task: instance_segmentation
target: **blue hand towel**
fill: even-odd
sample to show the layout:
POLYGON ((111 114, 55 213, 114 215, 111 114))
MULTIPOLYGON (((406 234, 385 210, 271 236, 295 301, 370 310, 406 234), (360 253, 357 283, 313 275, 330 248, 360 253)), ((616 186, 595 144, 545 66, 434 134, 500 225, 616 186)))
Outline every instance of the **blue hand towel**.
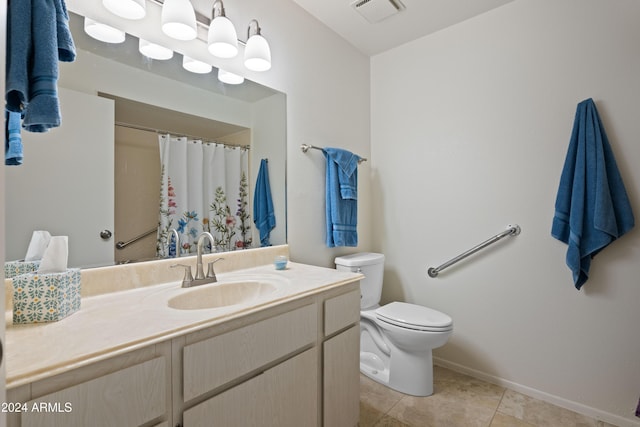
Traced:
POLYGON ((58 49, 58 59, 63 62, 72 62, 75 60, 76 54, 75 46, 69 26, 69 16, 67 10, 66 5, 64 0, 55 0, 56 16, 57 43, 58 49))
POLYGON ((270 239, 270 232, 275 228, 276 222, 272 200, 268 170, 268 161, 262 158, 255 186, 253 208, 254 223, 259 231, 261 244, 262 247, 271 246, 270 239))
POLYGON ((609 244, 630 230, 634 225, 634 218, 629 200, 610 145, 593 100, 590 98, 578 104, 573 129, 556 200, 551 236, 568 244, 566 262, 572 272, 575 286, 578 290, 587 281, 592 258, 609 244))
POLYGON ((29 70, 33 47, 32 48, 31 15, 32 7, 31 0, 22 0, 18 1, 9 1, 7 9, 7 34, 6 57, 6 108, 10 111, 21 112, 28 102, 29 90, 29 70))
POLYGON ((20 113, 10 111, 6 111, 6 119, 5 123, 6 127, 5 140, 5 165, 21 165, 23 161, 23 149, 21 137, 21 117, 20 113))
POLYGON ((32 67, 29 77, 29 102, 26 109, 23 121, 23 127, 27 130, 33 132, 45 132, 49 129, 60 125, 60 109, 57 95, 58 57, 57 15, 54 0, 32 0, 32 15, 33 23, 38 25, 32 25, 33 48, 32 67))
POLYGON ((57 93, 58 61, 73 61, 75 57, 75 48, 68 24, 68 14, 64 0, 21 0, 8 2, 8 12, 6 94, 7 109, 11 111, 23 112, 23 128, 33 132, 43 132, 60 125, 60 111, 57 93))
POLYGON ((326 243, 327 247, 346 246, 354 247, 358 245, 357 224, 357 170, 359 157, 348 151, 335 148, 322 149, 326 159, 326 243))

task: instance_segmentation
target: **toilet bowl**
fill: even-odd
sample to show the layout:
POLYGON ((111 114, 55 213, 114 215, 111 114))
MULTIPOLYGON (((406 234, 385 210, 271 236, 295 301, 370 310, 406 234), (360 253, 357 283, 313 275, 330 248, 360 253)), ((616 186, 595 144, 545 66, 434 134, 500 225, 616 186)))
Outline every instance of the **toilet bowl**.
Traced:
POLYGON ((361 282, 361 310, 360 369, 363 374, 378 382, 403 393, 418 396, 427 396, 433 394, 433 371, 432 350, 445 344, 452 332, 453 326, 452 320, 448 315, 426 307, 402 302, 392 302, 383 306, 379 305, 381 294, 384 259, 384 255, 372 253, 359 253, 336 258, 336 269, 360 272, 366 277, 361 282))

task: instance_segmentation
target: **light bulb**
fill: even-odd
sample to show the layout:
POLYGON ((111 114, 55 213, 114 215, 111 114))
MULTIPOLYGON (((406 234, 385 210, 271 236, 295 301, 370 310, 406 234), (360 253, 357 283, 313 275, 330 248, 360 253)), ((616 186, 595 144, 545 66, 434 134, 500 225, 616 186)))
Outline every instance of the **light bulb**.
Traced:
POLYGON ((112 13, 120 17, 128 19, 136 20, 144 18, 146 14, 146 0, 102 0, 103 6, 112 13))
POLYGON ((85 17, 84 22, 84 30, 88 35, 97 40, 108 43, 121 43, 125 41, 126 37, 125 32, 104 24, 98 22, 90 18, 85 17))
POLYGON ((178 40, 192 40, 196 38, 197 34, 197 27, 195 11, 192 4, 189 0, 166 0, 163 4, 161 17, 162 27, 162 31, 168 36, 178 40))

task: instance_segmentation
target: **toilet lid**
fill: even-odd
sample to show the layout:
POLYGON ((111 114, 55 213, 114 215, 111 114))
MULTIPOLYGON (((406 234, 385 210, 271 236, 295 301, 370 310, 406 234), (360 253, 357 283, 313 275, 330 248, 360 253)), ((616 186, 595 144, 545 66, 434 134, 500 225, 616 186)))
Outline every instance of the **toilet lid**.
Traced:
POLYGON ((378 319, 401 327, 432 331, 446 331, 452 329, 452 319, 447 315, 436 310, 413 304, 398 302, 392 302, 375 310, 378 319))

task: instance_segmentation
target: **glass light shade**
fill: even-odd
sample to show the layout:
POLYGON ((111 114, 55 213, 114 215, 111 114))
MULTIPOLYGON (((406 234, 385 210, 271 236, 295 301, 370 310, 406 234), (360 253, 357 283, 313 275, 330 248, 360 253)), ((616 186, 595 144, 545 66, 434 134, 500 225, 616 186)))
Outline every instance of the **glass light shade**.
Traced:
POLYGON ((146 14, 146 0, 102 0, 103 6, 112 13, 123 18, 135 20, 144 18, 146 14))
POLYGON ((218 80, 224 83, 231 84, 242 84, 244 81, 244 77, 227 71, 219 68, 218 73, 218 80))
POLYGON ((126 37, 125 32, 104 24, 98 22, 92 19, 85 17, 84 22, 84 30, 88 35, 97 40, 108 43, 120 43, 124 42, 126 37))
POLYGON ((244 56, 244 63, 247 68, 253 71, 265 71, 271 69, 271 54, 269 45, 265 38, 258 34, 257 34, 250 37, 246 44, 244 56))
POLYGON ((195 59, 183 55, 183 68, 191 72, 199 74, 204 74, 208 73, 212 71, 212 67, 211 65, 195 59))
POLYGON ((230 20, 224 16, 217 16, 210 24, 208 34, 208 49, 211 54, 219 58, 232 58, 236 56, 238 52, 237 41, 237 34, 235 28, 230 20))
POLYGON ((143 39, 139 39, 139 50, 141 54, 152 59, 161 60, 167 60, 173 58, 174 51, 163 46, 147 41, 143 39))
POLYGON ((192 4, 189 0, 165 0, 162 8, 161 19, 163 32, 170 37, 179 40, 192 40, 196 38, 197 34, 197 27, 195 11, 192 4))

